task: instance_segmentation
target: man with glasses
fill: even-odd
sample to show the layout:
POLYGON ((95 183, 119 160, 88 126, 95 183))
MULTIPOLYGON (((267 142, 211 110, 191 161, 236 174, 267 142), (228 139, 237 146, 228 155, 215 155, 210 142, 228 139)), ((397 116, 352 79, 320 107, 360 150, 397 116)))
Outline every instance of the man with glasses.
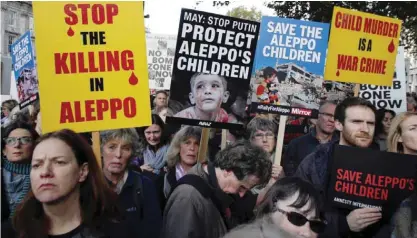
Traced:
POLYGON ((297 138, 291 141, 288 146, 282 161, 283 168, 287 176, 292 176, 296 171, 299 165, 304 158, 315 150, 318 145, 326 143, 330 141, 337 140, 337 135, 333 132, 335 131, 334 116, 334 112, 336 107, 336 103, 331 101, 324 101, 319 108, 319 114, 316 125, 309 133, 303 136, 297 138))

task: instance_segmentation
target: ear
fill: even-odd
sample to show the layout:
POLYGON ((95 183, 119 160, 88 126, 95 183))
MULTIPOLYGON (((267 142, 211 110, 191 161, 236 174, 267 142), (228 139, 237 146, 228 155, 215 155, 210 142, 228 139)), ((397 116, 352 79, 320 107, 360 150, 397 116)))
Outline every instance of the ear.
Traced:
POLYGON ((223 94, 223 101, 221 102, 226 103, 227 102, 230 95, 229 91, 225 91, 223 94))
POLYGON ((80 183, 85 181, 87 177, 89 172, 88 163, 83 163, 85 164, 82 164, 80 169, 80 173, 79 176, 80 174, 79 181, 80 183))
POLYGON ((403 143, 401 142, 403 142, 402 137, 403 136, 399 136, 398 141, 399 142, 403 143))
POLYGON ((339 121, 335 121, 335 127, 338 131, 342 132, 340 131, 343 131, 343 126, 341 122, 339 121))
POLYGON ((189 95, 189 99, 192 105, 195 105, 195 101, 193 92, 190 92, 189 95))

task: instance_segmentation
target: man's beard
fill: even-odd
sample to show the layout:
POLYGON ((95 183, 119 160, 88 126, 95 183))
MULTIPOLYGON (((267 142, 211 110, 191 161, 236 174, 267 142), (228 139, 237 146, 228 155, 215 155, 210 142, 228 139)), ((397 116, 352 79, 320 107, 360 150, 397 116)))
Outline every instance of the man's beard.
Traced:
POLYGON ((372 142, 372 136, 371 136, 367 133, 362 132, 360 133, 346 133, 342 132, 341 135, 346 143, 350 146, 354 146, 359 147, 366 148, 370 146, 372 142), (366 144, 360 143, 359 139, 361 138, 366 138, 370 141, 366 144))

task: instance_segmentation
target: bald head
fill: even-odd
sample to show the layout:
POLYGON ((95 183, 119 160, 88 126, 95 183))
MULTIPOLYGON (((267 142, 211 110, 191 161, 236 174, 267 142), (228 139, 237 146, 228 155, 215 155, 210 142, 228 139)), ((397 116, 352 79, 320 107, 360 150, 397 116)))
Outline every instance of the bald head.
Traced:
POLYGON ((336 105, 337 104, 331 101, 327 101, 323 103, 322 103, 319 109, 319 115, 318 117, 316 129, 325 134, 329 135, 333 133, 335 129, 334 118, 334 116, 336 105))

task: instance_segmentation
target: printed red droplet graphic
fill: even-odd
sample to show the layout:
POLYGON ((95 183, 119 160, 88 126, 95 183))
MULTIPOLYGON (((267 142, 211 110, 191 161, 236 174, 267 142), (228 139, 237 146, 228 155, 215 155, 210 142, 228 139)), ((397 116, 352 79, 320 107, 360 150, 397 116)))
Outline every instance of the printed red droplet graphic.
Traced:
POLYGON ((388 51, 391 53, 393 53, 395 49, 395 46, 393 40, 392 40, 389 45, 388 47, 388 51))
POLYGON ((72 28, 70 27, 67 32, 67 35, 71 37, 74 35, 74 32, 72 28))
POLYGON ((339 69, 336 74, 337 78, 340 74, 339 69))
POLYGON ((138 83, 138 79, 134 73, 133 71, 131 75, 129 78, 129 83, 132 85, 136 85, 138 83))

